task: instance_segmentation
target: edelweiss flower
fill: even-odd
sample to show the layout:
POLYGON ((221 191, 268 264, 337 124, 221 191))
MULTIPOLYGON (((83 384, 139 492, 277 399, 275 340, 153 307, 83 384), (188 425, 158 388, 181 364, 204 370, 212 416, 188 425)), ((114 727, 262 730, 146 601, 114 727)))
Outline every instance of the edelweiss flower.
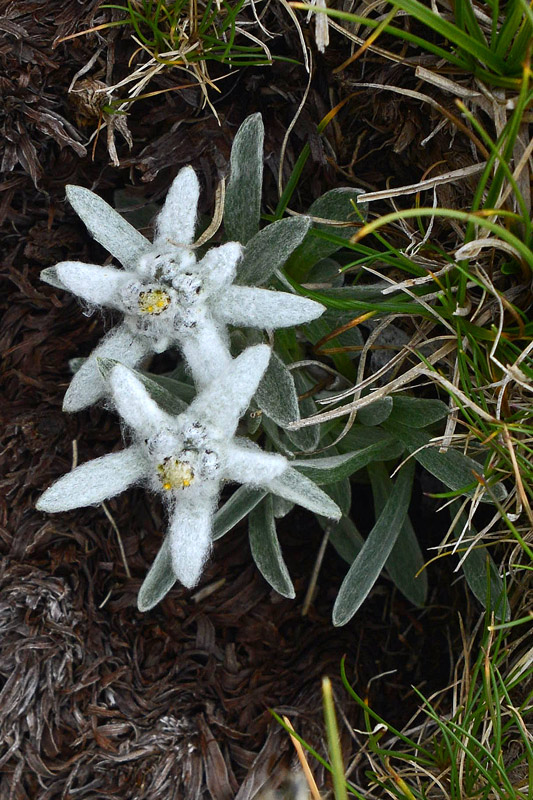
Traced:
POLYGON ((156 223, 155 239, 153 245, 101 199, 89 190, 74 186, 67 187, 67 197, 95 239, 123 264, 124 270, 79 262, 64 262, 43 271, 42 278, 56 287, 68 289, 91 305, 111 308, 124 312, 124 321, 107 335, 74 376, 64 399, 64 410, 75 411, 92 404, 105 395, 106 387, 98 369, 97 357, 113 358, 131 367, 138 365, 147 354, 162 352, 175 343, 180 347, 199 389, 207 386, 211 380, 230 366, 231 358, 227 343, 226 324, 270 329, 295 325, 315 319, 324 311, 323 306, 311 300, 287 293, 234 285, 237 264, 242 254, 242 246, 234 241, 212 249, 197 263, 193 246, 199 186, 194 169, 185 166, 175 178, 156 223))
POLYGON ((169 539, 175 576, 186 586, 192 586, 197 582, 210 548, 212 520, 222 481, 231 481, 258 486, 266 486, 286 469, 287 461, 282 455, 265 453, 257 446, 234 435, 240 417, 248 406, 270 358, 270 349, 264 344, 247 349, 230 364, 224 375, 214 380, 208 388, 199 393, 187 411, 176 417, 168 415, 152 400, 141 383, 128 368, 118 365, 111 371, 110 384, 117 410, 132 431, 134 443, 124 451, 99 458, 80 466, 60 479, 43 494, 37 504, 38 509, 51 512, 63 511, 99 503, 141 481, 164 496, 170 507, 169 539))

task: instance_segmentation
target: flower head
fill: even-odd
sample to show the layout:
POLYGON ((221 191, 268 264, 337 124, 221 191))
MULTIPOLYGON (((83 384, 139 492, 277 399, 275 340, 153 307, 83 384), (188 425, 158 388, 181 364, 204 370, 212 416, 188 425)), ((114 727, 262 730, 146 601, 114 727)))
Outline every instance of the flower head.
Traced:
POLYGON ((61 478, 43 494, 36 506, 42 510, 56 512, 98 503, 141 481, 163 496, 169 507, 170 517, 169 535, 173 569, 176 577, 186 586, 193 586, 198 580, 210 548, 212 520, 222 483, 228 481, 263 487, 276 478, 288 467, 284 456, 264 452, 257 446, 234 435, 240 417, 246 409, 268 364, 270 349, 264 344, 247 349, 231 363, 227 371, 202 391, 184 413, 174 417, 166 413, 151 399, 143 385, 128 368, 118 365, 113 368, 110 378, 111 390, 118 411, 132 433, 133 444, 122 452, 102 457, 81 466, 61 478))
POLYGON ((64 409, 72 411, 86 407, 105 395, 106 387, 99 373, 97 357, 115 358, 133 368, 148 354, 162 352, 174 344, 180 348, 198 387, 203 389, 215 377, 229 367, 231 360, 227 342, 226 324, 271 329, 299 324, 314 319, 322 313, 324 307, 309 299, 286 293, 235 285, 236 268, 244 248, 234 241, 211 249, 198 261, 193 244, 199 191, 198 179, 192 167, 186 167, 178 173, 156 222, 155 238, 152 244, 93 192, 71 185, 67 190, 69 200, 96 240, 121 262, 125 269, 68 261, 43 271, 42 278, 55 286, 68 289, 91 305, 116 309, 124 314, 124 321, 108 334, 75 375, 65 397, 64 409))

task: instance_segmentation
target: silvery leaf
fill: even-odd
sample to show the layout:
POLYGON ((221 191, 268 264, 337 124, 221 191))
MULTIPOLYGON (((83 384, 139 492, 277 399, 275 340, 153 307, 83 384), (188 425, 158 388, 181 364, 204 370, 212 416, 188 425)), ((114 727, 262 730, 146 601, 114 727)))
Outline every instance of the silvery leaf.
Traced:
POLYGON ((172 566, 170 550, 168 543, 168 539, 165 539, 139 591, 137 602, 138 609, 142 612, 150 610, 162 600, 175 584, 176 580, 172 566))
MULTIPOLYGON (((475 492, 478 483, 476 476, 483 473, 483 467, 479 462, 450 447, 442 453, 431 442, 431 437, 426 433, 389 420, 384 423, 384 427, 401 441, 404 446, 425 469, 441 481, 447 487, 453 491, 463 491, 466 495, 470 496, 475 492), (472 488, 473 483, 476 487, 472 488)), ((490 490, 497 500, 503 501, 508 494, 503 483, 492 483, 490 490)), ((482 498, 482 502, 492 502, 491 495, 486 491, 482 498)))
POLYGON ((351 475, 374 461, 381 461, 390 459, 397 448, 396 443, 392 437, 370 445, 358 451, 331 456, 296 460, 292 462, 293 466, 316 483, 322 485, 336 482, 351 475))
MULTIPOLYGON (((352 201, 357 204, 358 196, 364 191, 348 187, 341 187, 330 190, 313 202, 309 209, 309 216, 338 222, 353 221, 359 224, 366 213, 367 206, 363 205, 359 209, 361 216, 356 213, 352 201)), ((342 244, 321 239, 310 232, 291 258, 291 274, 297 274, 303 279, 314 264, 339 250, 342 244)), ((329 233, 342 239, 349 239, 358 229, 354 226, 341 227, 324 223, 313 223, 313 228, 318 231, 329 233)))
MULTIPOLYGON (((415 533, 409 518, 407 515, 395 544, 386 562, 386 568, 389 575, 402 594, 416 606, 422 606, 427 598, 428 583, 426 570, 420 571, 424 564, 424 558, 415 533)), ((376 463, 369 466, 369 475, 371 480, 376 518, 384 507, 394 485, 383 464, 376 463)))
POLYGON ((271 492, 325 517, 336 519, 341 519, 341 511, 335 502, 322 490, 314 483, 295 469, 288 467, 281 475, 268 483, 267 487, 271 492))
POLYGON ((268 366, 260 382, 255 395, 255 400, 262 411, 279 426, 286 427, 292 422, 299 419, 298 399, 293 378, 290 372, 276 353, 272 352, 268 366))
POLYGON ((245 249, 243 258, 237 269, 236 283, 251 286, 259 286, 268 281, 275 271, 281 269, 291 254, 302 241, 310 226, 310 220, 306 217, 292 217, 275 222, 267 226, 249 240, 245 249))
POLYGON ((267 494, 267 490, 257 489, 243 485, 238 488, 229 499, 216 513, 214 519, 212 539, 216 540, 222 537, 247 515, 263 498, 267 494))
POLYGON ((446 417, 450 410, 447 404, 439 400, 414 397, 403 395, 395 395, 393 398, 393 407, 390 416, 390 420, 417 429, 426 427, 446 417))
POLYGON ((365 426, 373 427, 382 424, 390 415, 393 408, 393 399, 389 396, 387 396, 376 400, 367 406, 362 407, 357 414, 358 421, 365 426))
POLYGON ((267 496, 261 503, 252 510, 249 516, 249 537, 252 556, 259 570, 267 582, 281 595, 291 599, 295 597, 295 591, 287 568, 282 555, 276 531, 272 505, 272 496, 267 496))
POLYGON ((340 588, 333 610, 333 624, 338 627, 346 624, 355 614, 370 592, 390 554, 406 518, 411 495, 414 466, 412 462, 408 462, 400 471, 387 501, 373 528, 366 539, 362 548, 349 570, 340 588))
POLYGON ((245 244, 258 232, 259 228, 262 187, 264 127, 260 113, 256 113, 246 118, 235 135, 230 156, 230 177, 226 190, 224 213, 224 228, 227 239, 245 244))

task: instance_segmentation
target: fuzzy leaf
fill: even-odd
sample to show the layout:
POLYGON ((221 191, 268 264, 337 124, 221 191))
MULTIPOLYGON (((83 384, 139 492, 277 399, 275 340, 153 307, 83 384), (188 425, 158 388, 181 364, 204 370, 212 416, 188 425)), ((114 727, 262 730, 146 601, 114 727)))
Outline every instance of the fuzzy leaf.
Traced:
POLYGON ((495 564, 486 547, 476 547, 468 554, 462 565, 466 580, 472 592, 478 601, 486 608, 488 599, 490 609, 499 621, 508 621, 511 615, 511 611, 502 580, 495 564))
POLYGON ((333 625, 338 626, 346 624, 354 615, 366 598, 380 574, 391 552, 406 518, 410 500, 414 470, 413 462, 408 462, 400 471, 393 488, 383 509, 362 548, 349 570, 340 588, 333 610, 333 625))
MULTIPOLYGON (((286 434, 290 441, 299 451, 308 452, 312 452, 316 450, 320 442, 321 430, 321 424, 307 426, 297 430, 286 430, 286 434)), ((300 370, 295 370, 291 372, 297 395, 298 396, 304 395, 313 386, 313 382, 306 377, 300 370)), ((316 405, 312 397, 305 397, 299 401, 300 416, 308 417, 314 414, 317 410, 316 405)))
POLYGON ((138 609, 142 612, 148 611, 160 602, 172 588, 176 581, 172 565, 170 550, 167 537, 164 541, 139 591, 137 602, 138 609))
POLYGON ((295 504, 280 497, 275 495, 271 495, 273 503, 273 511, 275 519, 280 519, 284 517, 293 510, 295 504))
POLYGON ((341 519, 341 511, 335 502, 313 482, 295 469, 288 467, 281 475, 268 483, 267 487, 271 492, 325 517, 336 519, 341 519))
POLYGON ((57 270, 57 265, 46 268, 40 272, 40 279, 57 289, 67 290, 67 288, 60 279, 57 270))
POLYGON ((389 417, 393 408, 393 401, 391 397, 387 396, 373 402, 373 403, 360 409, 357 414, 358 421, 365 426, 372 427, 379 425, 389 417))
MULTIPOLYGON (((490 609, 500 621, 506 621, 510 619, 511 612, 509 602, 505 592, 505 587, 494 562, 486 547, 482 546, 475 546, 463 561, 462 567, 467 582, 472 592, 485 609, 488 602, 490 609)), ((467 526, 467 517, 465 513, 460 513, 456 523, 456 528, 461 532, 465 530, 464 535, 466 539, 471 540, 477 536, 476 530, 471 526, 467 526)), ((450 513, 453 519, 460 505, 455 501, 450 507, 450 513)))
POLYGON ((262 502, 253 509, 249 515, 249 537, 252 555, 257 567, 265 579, 280 595, 291 599, 295 597, 295 591, 282 555, 276 531, 272 502, 272 496, 267 496, 262 502))
MULTIPOLYGON (((477 483, 476 474, 483 474, 483 468, 480 463, 456 450, 449 448, 445 453, 440 453, 437 447, 430 445, 431 438, 427 433, 410 428, 399 423, 388 420, 383 424, 385 428, 399 439, 407 449, 425 469, 441 481, 447 487, 453 491, 465 490, 464 494, 471 496, 476 489, 471 488, 473 483, 477 483)), ((491 491, 498 501, 503 501, 508 494, 502 483, 491 484, 491 491)), ((492 502, 489 494, 485 493, 481 501, 492 502)))
POLYGON ((245 249, 243 258, 237 269, 236 283, 241 285, 254 286, 260 286, 270 279, 276 270, 282 269, 290 255, 302 241, 310 227, 310 220, 306 217, 292 217, 275 222, 267 226, 249 240, 245 249))
MULTIPOLYGON (((415 532, 407 515, 397 539, 386 563, 387 572, 397 587, 407 599, 417 606, 422 606, 426 600, 428 587, 427 575, 425 570, 417 574, 424 564, 424 559, 415 532)), ((393 486, 392 482, 383 464, 371 464, 369 468, 376 517, 385 505, 393 486)))
MULTIPOLYGON (((369 446, 369 445, 387 441, 392 445, 393 439, 389 433, 379 428, 363 426, 356 421, 349 430, 337 444, 336 447, 342 452, 350 452, 359 450, 369 446)), ((403 450, 402 446, 398 443, 399 450, 403 450)))
POLYGON ((302 459, 292 462, 292 466, 297 467, 299 471, 319 485, 333 483, 351 475, 374 461, 388 460, 398 451, 397 444, 392 437, 379 442, 357 451, 333 456, 318 458, 302 459))
MULTIPOLYGON (((310 342, 314 345, 321 339, 335 330, 352 321, 355 315, 351 313, 340 312, 336 309, 327 309, 321 317, 306 324, 304 330, 306 335, 310 342)), ((334 338, 328 341, 325 347, 344 347, 361 348, 363 345, 363 338, 359 327, 355 326, 339 334, 334 338)), ((347 351, 347 354, 354 357, 359 356, 358 350, 347 351)))
POLYGON ((261 115, 257 113, 246 118, 235 135, 230 156, 230 177, 226 190, 224 213, 224 225, 226 238, 245 244, 259 231, 261 197, 262 193, 263 159, 264 128, 261 115))
POLYGON ((132 446, 127 449, 91 460, 79 466, 59 479, 41 495, 36 504, 38 510, 54 513, 98 504, 124 491, 144 477, 146 470, 146 463, 137 446, 132 446))
POLYGON ((395 395, 393 398, 393 407, 390 416, 390 420, 417 429, 426 427, 446 417, 449 412, 449 407, 443 402, 439 400, 413 397, 402 395, 395 395))
POLYGON ((345 478, 334 483, 328 484, 324 490, 339 507, 344 515, 349 515, 351 507, 352 496, 351 485, 349 478, 345 478))
MULTIPOLYGON (((357 203, 358 196, 364 191, 348 187, 340 187, 329 191, 314 201, 309 210, 309 216, 340 222, 352 221, 360 223, 361 219, 355 211, 351 201, 357 203)), ((300 275, 304 276, 314 264, 340 249, 341 244, 324 240, 315 236, 310 232, 291 258, 290 267, 291 271, 296 270, 300 275)), ((313 226, 316 230, 334 234, 337 238, 348 239, 358 230, 355 226, 339 227, 323 223, 314 223, 313 226)), ((362 213, 366 212, 366 205, 359 208, 362 213)))
POLYGON ((229 499, 216 513, 214 519, 212 539, 214 541, 220 539, 239 522, 246 517, 253 508, 264 498, 267 493, 265 490, 257 489, 243 485, 238 488, 229 499))
POLYGON ((299 412, 298 399, 293 378, 290 372, 276 353, 272 352, 268 366, 260 382, 255 395, 255 400, 262 411, 280 427, 287 427, 290 423, 299 419, 299 412))

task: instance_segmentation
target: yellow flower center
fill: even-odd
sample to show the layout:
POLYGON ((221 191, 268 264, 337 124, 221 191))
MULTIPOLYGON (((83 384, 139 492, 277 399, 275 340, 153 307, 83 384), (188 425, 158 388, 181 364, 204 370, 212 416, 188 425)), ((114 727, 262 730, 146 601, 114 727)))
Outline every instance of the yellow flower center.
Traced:
POLYGON ((189 463, 180 461, 172 458, 167 458, 162 464, 158 465, 157 470, 163 489, 167 491, 173 489, 182 489, 188 487, 194 479, 194 473, 189 463))
POLYGON ((157 315, 163 312, 170 305, 171 299, 169 295, 164 291, 160 289, 155 289, 141 292, 140 291, 138 303, 139 309, 141 313, 155 314, 157 315))

